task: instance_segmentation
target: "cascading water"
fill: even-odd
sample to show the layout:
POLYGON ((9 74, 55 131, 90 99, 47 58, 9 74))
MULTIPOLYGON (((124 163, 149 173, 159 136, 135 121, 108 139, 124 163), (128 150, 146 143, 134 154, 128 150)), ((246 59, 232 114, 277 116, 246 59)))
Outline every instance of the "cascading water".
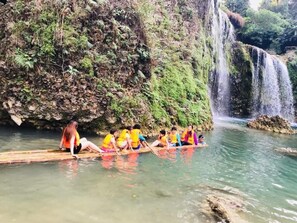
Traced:
MULTIPOLYGON (((253 60, 252 83, 252 116, 255 117, 262 114, 273 115, 279 115, 291 121, 294 121, 294 113, 292 88, 287 68, 285 64, 278 59, 259 48, 251 46, 250 51, 253 60)), ((211 29, 213 40, 213 55, 215 67, 214 71, 211 73, 209 81, 211 100, 212 111, 214 116, 230 116, 231 95, 230 84, 231 79, 229 73, 227 59, 231 52, 232 45, 235 43, 235 34, 234 29, 227 15, 219 9, 219 4, 220 0, 211 0, 211 12, 213 16, 211 24, 211 29)))
POLYGON ((227 59, 227 55, 228 45, 234 43, 234 30, 232 25, 229 20, 227 15, 219 9, 219 2, 215 0, 212 0, 212 11, 213 15, 211 31, 212 31, 214 48, 213 56, 215 60, 215 68, 214 72, 210 76, 211 99, 212 103, 212 109, 214 116, 225 116, 229 115, 230 101, 230 86, 229 73, 227 59))
POLYGON ((279 115, 293 122, 294 116, 293 99, 292 88, 287 68, 285 64, 275 57, 267 53, 263 50, 256 47, 252 47, 251 55, 253 59, 254 66, 253 71, 252 83, 253 95, 253 116, 255 117, 262 114, 273 115, 279 115))

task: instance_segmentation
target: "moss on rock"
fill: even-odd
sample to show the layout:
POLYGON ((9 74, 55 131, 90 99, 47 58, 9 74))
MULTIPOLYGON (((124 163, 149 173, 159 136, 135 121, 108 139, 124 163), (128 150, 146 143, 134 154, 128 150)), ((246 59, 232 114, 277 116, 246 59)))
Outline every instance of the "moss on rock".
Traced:
POLYGON ((147 129, 153 129, 160 126, 168 127, 173 124, 184 126, 194 124, 211 129, 211 115, 207 89, 208 74, 212 66, 211 54, 208 48, 207 30, 205 12, 211 3, 186 0, 174 2, 167 0, 148 2, 143 0, 129 1, 68 1, 56 2, 45 0, 40 2, 29 0, 25 2, 20 0, 8 3, 0 22, 5 32, 5 36, 1 35, 0 50, 1 95, 0 100, 0 123, 9 123, 8 117, 13 115, 19 117, 24 123, 40 128, 59 128, 71 119, 77 119, 85 130, 94 131, 108 129, 111 125, 118 126, 139 122, 147 129))

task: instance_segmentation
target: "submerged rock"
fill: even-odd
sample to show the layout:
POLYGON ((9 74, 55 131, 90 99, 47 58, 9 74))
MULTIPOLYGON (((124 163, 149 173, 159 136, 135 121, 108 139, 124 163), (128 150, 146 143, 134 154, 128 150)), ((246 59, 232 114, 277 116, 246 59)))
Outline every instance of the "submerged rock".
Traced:
POLYGON ((290 156, 297 156, 297 149, 289 148, 279 148, 274 150, 282 154, 290 156))
POLYGON ((245 207, 247 203, 245 202, 247 195, 241 191, 235 188, 229 187, 227 186, 223 188, 219 188, 208 185, 202 185, 197 185, 191 186, 187 188, 191 191, 195 190, 200 192, 202 191, 206 195, 206 199, 201 204, 199 209, 208 219, 212 219, 208 222, 225 222, 245 223, 247 222, 242 214, 246 211, 245 207))
POLYGON ((207 197, 207 201, 212 211, 215 215, 221 221, 228 223, 242 223, 247 222, 241 218, 237 213, 243 211, 243 201, 239 198, 216 195, 210 195, 207 197))
POLYGON ((247 127, 251 128, 256 129, 274 132, 276 133, 287 134, 294 134, 296 133, 291 127, 289 122, 285 119, 277 115, 278 116, 272 116, 272 117, 265 115, 261 115, 263 116, 260 116, 255 120, 248 122, 247 127))

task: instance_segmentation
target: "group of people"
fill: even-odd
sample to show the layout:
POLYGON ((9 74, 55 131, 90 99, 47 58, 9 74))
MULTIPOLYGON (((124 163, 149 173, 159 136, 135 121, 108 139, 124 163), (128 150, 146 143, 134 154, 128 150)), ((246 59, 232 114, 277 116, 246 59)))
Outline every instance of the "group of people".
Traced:
POLYGON ((161 130, 159 134, 158 139, 151 145, 154 147, 176 147, 188 145, 203 145, 205 144, 204 140, 204 136, 202 134, 197 137, 197 135, 194 130, 192 125, 182 132, 181 137, 176 127, 172 127, 170 132, 166 132, 165 130, 161 130))
POLYGON ((100 148, 96 145, 85 138, 80 138, 78 131, 77 133, 78 124, 76 121, 72 121, 64 128, 60 144, 60 149, 64 149, 66 151, 71 152, 72 156, 76 157, 79 152, 83 150, 89 150, 95 152, 101 153, 108 152, 115 152, 119 154, 119 151, 127 150, 128 149, 132 150, 137 150, 143 147, 164 147, 168 148, 171 147, 177 147, 185 145, 194 145, 205 144, 203 135, 199 135, 198 138, 193 128, 193 126, 189 126, 180 136, 176 127, 172 127, 170 132, 166 132, 165 130, 161 130, 157 140, 150 145, 149 145, 144 137, 141 132, 141 127, 139 124, 135 124, 133 127, 131 126, 121 128, 120 131, 115 129, 111 130, 109 134, 105 136, 105 137, 100 148))

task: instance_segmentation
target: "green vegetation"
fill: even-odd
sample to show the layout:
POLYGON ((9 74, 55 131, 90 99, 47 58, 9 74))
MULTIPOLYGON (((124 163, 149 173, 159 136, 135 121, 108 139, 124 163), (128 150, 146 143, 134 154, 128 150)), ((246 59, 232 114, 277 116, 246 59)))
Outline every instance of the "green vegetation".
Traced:
POLYGON ((291 81, 293 88, 293 94, 296 101, 297 97, 297 51, 296 54, 296 58, 294 60, 290 61, 287 63, 288 69, 290 76, 291 81))
POLYGON ((32 69, 34 66, 34 61, 33 61, 31 56, 22 51, 21 49, 17 48, 14 56, 14 60, 17 65, 22 68, 25 68, 27 70, 32 69))
POLYGON ((82 68, 86 69, 90 76, 94 76, 94 71, 92 62, 91 58, 90 58, 87 56, 85 56, 80 62, 80 63, 82 67, 82 68))
POLYGON ((152 71, 151 81, 145 87, 143 92, 149 101, 151 113, 159 125, 168 126, 175 124, 182 126, 193 124, 199 125, 211 120, 210 108, 207 90, 208 75, 212 67, 212 57, 210 52, 212 41, 205 36, 205 32, 202 27, 196 27, 200 32, 194 33, 190 30, 184 29, 183 24, 183 20, 193 24, 194 16, 194 12, 186 1, 178 1, 172 13, 160 2, 156 5, 147 4, 147 1, 140 1, 138 10, 144 20, 145 28, 148 32, 148 41, 151 51, 151 58, 155 65, 152 71), (162 20, 154 19, 150 15, 159 13, 160 10, 162 14, 162 20))
POLYGON ((63 116, 62 122, 73 117, 91 122, 86 124, 87 128, 104 128, 114 124, 115 126, 140 122, 145 128, 168 127, 173 124, 184 126, 190 124, 205 125, 211 123, 211 116, 207 88, 209 72, 213 69, 212 51, 212 37, 207 37, 205 28, 196 3, 186 0, 179 0, 175 3, 168 0, 157 1, 153 4, 145 0, 138 0, 131 3, 123 0, 115 1, 35 1, 29 1, 25 4, 20 0, 11 3, 10 24, 1 24, 7 31, 5 35, 1 34, 3 45, 0 49, 1 61, 8 61, 8 65, 4 72, 3 79, 7 89, 0 92, 9 92, 9 97, 14 97, 22 102, 22 109, 28 108, 33 105, 38 109, 33 115, 31 111, 26 111, 30 120, 32 114, 36 120, 63 116), (11 81, 12 77, 16 79, 21 83, 14 87, 11 81))
POLYGON ((252 10, 248 10, 247 13, 246 24, 240 32, 241 40, 246 43, 254 45, 266 49, 270 48, 271 46, 279 36, 283 34, 285 30, 289 25, 288 21, 284 20, 281 15, 265 9, 262 9, 257 12, 252 10))
MULTIPOLYGON (((238 13, 245 17, 245 24, 243 27, 237 26, 238 30, 237 32, 239 40, 245 43, 257 46, 264 49, 271 49, 279 53, 284 53, 287 46, 297 46, 297 32, 296 34, 297 26, 297 3, 292 1, 286 0, 279 1, 271 0, 267 0, 263 1, 259 11, 255 11, 248 7, 248 0, 227 0, 226 5, 228 8, 230 10, 238 13)), ((235 18, 235 23, 239 20, 235 18)))
POLYGON ((225 2, 227 8, 231 11, 239 14, 243 16, 246 16, 246 11, 248 10, 249 6, 249 0, 227 0, 226 3, 225 2))

